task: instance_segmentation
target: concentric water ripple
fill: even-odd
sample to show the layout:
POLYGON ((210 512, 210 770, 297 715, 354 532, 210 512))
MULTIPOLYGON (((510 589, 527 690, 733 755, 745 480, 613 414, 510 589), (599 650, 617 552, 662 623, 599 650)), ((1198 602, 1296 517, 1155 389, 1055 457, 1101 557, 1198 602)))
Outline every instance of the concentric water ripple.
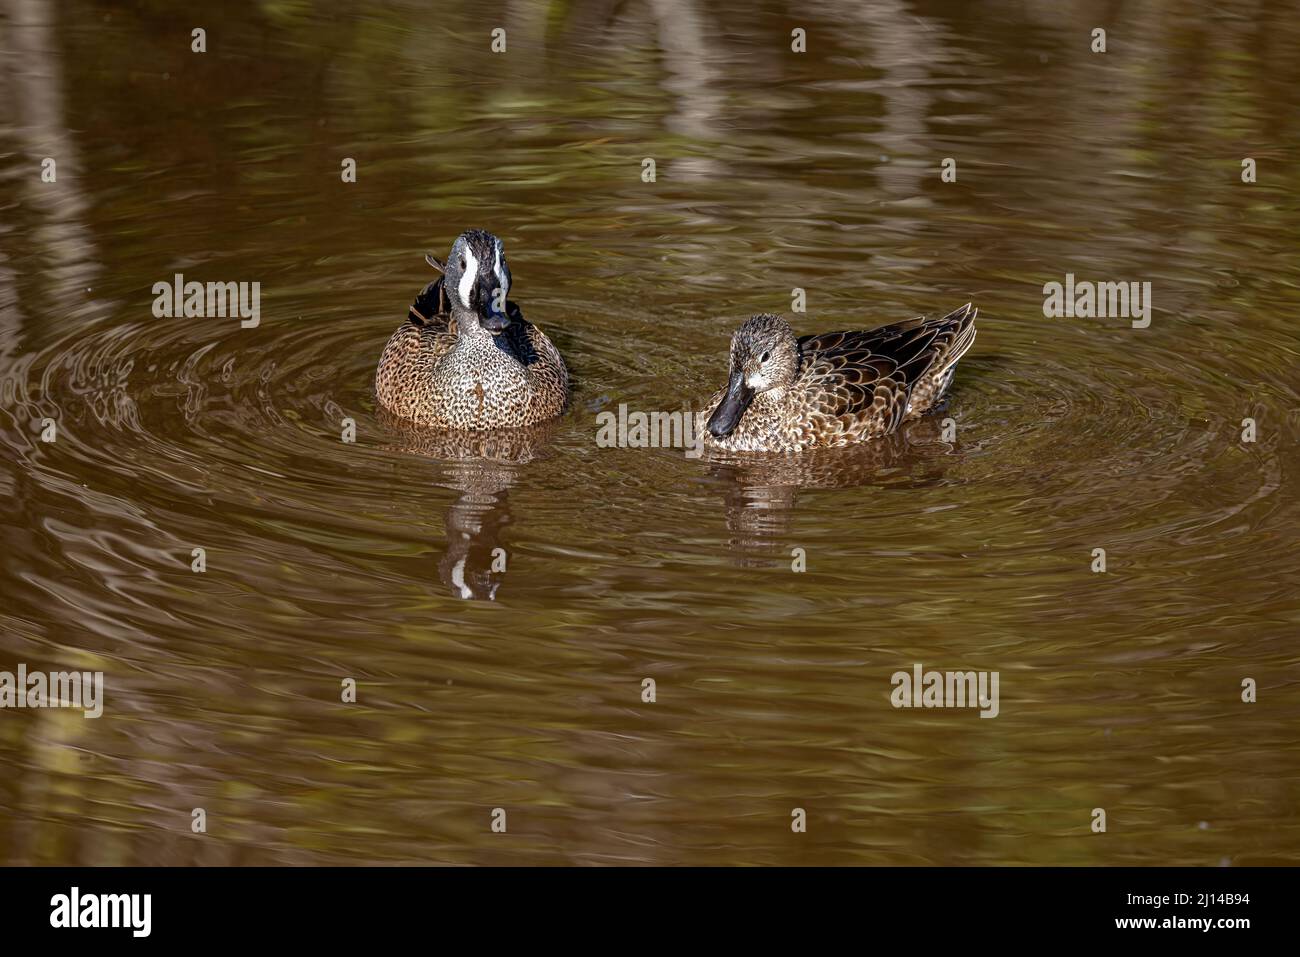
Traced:
MULTIPOLYGON (((62 26, 67 54, 47 53, 85 119, 45 118, 66 146, 69 191, 46 197, 9 169, 0 213, 0 485, 6 496, 0 671, 18 663, 105 671, 106 718, 27 710, 0 719, 0 858, 12 863, 1249 863, 1295 861, 1300 747, 1294 742, 1300 461, 1295 184, 1274 174, 1237 187, 1241 142, 1270 142, 1273 171, 1300 146, 1286 103, 1300 31, 1266 11, 1277 47, 1261 53, 1226 26, 1212 39, 1251 82, 1211 70, 1204 97, 1188 98, 1179 41, 1138 3, 1137 61, 1114 56, 1091 73, 1068 52, 1068 15, 1033 25, 996 5, 977 16, 944 5, 912 17, 843 8, 803 64, 765 59, 766 32, 737 13, 691 48, 661 51, 650 13, 577 10, 551 50, 490 77, 422 20, 394 15, 354 48, 309 16, 292 33, 219 15, 249 53, 233 73, 168 62, 166 82, 129 63, 84 57, 100 30, 124 50, 153 42, 148 21, 62 26), (730 332, 751 312, 785 312, 801 335, 945 312, 969 300, 980 306, 979 336, 943 409, 868 447, 796 457, 690 457, 680 449, 598 448, 598 412, 693 408, 724 381, 730 332), (485 437, 404 428, 376 409, 371 380, 380 349, 429 275, 420 255, 478 224, 505 238, 519 303, 561 347, 577 386, 569 414, 546 427, 485 437), (995 722, 966 711, 904 712, 889 707, 890 674, 915 664, 1000 671, 1004 696, 995 722), (154 318, 149 289, 179 272, 204 280, 262 282, 261 321, 154 318), (1119 318, 1045 318, 1042 287, 1069 274, 1093 281, 1151 281, 1154 307, 1148 329, 1119 318), (796 848, 787 831, 791 806, 811 807, 817 824, 796 848), (486 812, 511 807, 511 844, 491 841, 486 812), (1105 805, 1122 841, 1093 837, 1087 812, 1105 805), (189 833, 190 810, 201 805, 218 824, 202 842, 189 833), (360 156, 357 183, 340 186, 338 156, 360 156), (941 185, 936 163, 957 156, 959 182, 941 185), (640 180, 643 157, 659 159, 658 181, 640 180), (1259 683, 1258 704, 1240 702, 1245 677, 1259 683), (339 699, 345 678, 358 681, 356 704, 339 699)), ((28 156, 48 129, 0 107, 0 157, 28 156)))

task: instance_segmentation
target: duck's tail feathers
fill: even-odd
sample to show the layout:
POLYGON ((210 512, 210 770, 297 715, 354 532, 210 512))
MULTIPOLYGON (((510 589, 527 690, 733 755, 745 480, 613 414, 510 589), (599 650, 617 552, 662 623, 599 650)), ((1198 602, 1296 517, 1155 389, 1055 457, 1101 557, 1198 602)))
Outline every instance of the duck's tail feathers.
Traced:
POLYGON ((948 346, 937 359, 936 364, 939 369, 949 368, 959 360, 969 349, 975 340, 977 332, 975 322, 979 311, 972 303, 968 303, 943 318, 940 324, 951 337, 948 346))
POLYGON ((971 303, 967 303, 941 319, 937 323, 941 330, 940 336, 949 339, 935 358, 933 366, 933 374, 938 382, 934 398, 936 402, 947 391, 955 373, 956 364, 974 343, 977 332, 975 322, 979 310, 971 303))

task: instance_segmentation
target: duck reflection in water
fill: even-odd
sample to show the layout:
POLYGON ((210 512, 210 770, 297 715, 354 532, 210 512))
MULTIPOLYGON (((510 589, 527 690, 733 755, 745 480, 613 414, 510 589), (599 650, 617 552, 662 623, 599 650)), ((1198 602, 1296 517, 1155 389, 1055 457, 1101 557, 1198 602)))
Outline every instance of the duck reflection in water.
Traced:
POLYGON ((458 493, 456 500, 448 507, 445 521, 447 548, 438 565, 440 579, 454 596, 464 599, 494 600, 508 568, 507 554, 501 540, 502 532, 513 521, 508 494, 524 466, 545 455, 559 420, 555 419, 527 427, 483 431, 443 430, 419 427, 381 410, 380 421, 396 438, 392 445, 395 450, 442 460, 444 469, 441 485, 458 493))
POLYGON ((797 545, 790 535, 798 493, 805 491, 874 487, 882 489, 931 487, 947 481, 947 468, 958 459, 951 454, 955 446, 946 439, 942 408, 939 414, 923 418, 886 437, 841 449, 816 450, 798 455, 708 452, 707 459, 711 479, 722 487, 730 549, 741 567, 760 567, 790 561, 790 549, 797 545))

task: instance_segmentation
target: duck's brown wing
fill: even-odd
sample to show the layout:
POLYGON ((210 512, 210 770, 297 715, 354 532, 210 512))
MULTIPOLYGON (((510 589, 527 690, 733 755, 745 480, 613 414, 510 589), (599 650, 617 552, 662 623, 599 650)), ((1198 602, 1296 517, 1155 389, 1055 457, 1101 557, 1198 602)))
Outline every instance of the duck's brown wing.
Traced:
POLYGON ((911 393, 920 383, 928 383, 935 375, 942 375, 973 342, 975 310, 968 304, 944 317, 932 319, 918 318, 865 331, 834 332, 799 339, 800 351, 807 364, 800 380, 807 393, 815 397, 819 414, 839 419, 846 429, 853 429, 857 420, 869 420, 873 431, 892 432, 907 414, 911 393))
POLYGON ((407 321, 438 334, 456 334, 455 325, 450 313, 450 309, 445 287, 445 277, 439 276, 419 294, 409 308, 407 321))

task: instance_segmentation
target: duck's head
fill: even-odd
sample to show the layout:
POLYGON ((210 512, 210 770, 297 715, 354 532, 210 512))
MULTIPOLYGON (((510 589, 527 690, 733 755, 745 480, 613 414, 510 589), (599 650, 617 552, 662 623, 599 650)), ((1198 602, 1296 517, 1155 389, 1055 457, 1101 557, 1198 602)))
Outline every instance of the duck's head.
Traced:
POLYGON ((732 433, 757 394, 789 388, 797 375, 799 366, 798 343, 788 323, 777 315, 761 314, 746 320, 733 336, 730 351, 730 370, 727 392, 708 420, 708 429, 713 436, 721 438, 732 433))
POLYGON ((511 284, 511 276, 500 239, 485 230, 471 229, 461 234, 455 241, 445 264, 427 256, 430 263, 443 271, 445 278, 444 286, 453 312, 462 328, 468 330, 478 327, 495 334, 506 328, 510 321, 507 311, 506 300, 511 284))

